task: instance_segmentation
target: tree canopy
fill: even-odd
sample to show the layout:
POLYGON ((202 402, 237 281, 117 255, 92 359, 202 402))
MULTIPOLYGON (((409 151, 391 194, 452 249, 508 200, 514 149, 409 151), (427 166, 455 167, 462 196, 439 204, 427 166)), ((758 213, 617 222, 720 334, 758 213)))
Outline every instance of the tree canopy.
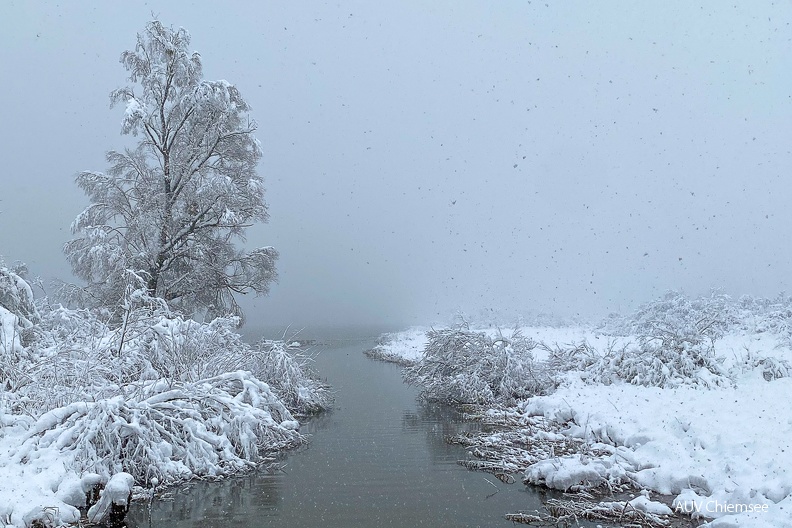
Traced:
POLYGON ((110 307, 122 300, 130 273, 143 277, 150 295, 164 298, 171 306, 189 314, 203 313, 210 317, 230 313, 242 315, 234 295, 247 293, 266 294, 275 278, 276 250, 268 246, 245 252, 236 245, 251 224, 268 221, 263 182, 256 169, 263 152, 254 134, 257 124, 249 117, 250 107, 235 86, 224 80, 204 81, 200 54, 189 51, 190 35, 184 28, 176 30, 153 20, 137 38, 135 49, 122 52, 121 62, 129 74, 130 85, 111 92, 111 105, 125 104, 121 133, 139 138, 135 147, 106 153, 109 169, 105 172, 84 171, 75 178, 92 203, 71 224, 75 237, 63 247, 75 274, 88 283, 84 290, 91 305, 110 307))

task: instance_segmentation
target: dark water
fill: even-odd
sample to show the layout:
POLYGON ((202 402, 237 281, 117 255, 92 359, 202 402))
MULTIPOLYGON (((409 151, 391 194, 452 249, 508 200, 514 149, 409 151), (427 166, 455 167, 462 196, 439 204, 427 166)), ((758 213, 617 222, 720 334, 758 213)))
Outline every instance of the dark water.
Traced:
POLYGON ((336 410, 304 425, 302 431, 311 435, 310 445, 289 454, 283 461, 283 471, 261 471, 219 482, 194 482, 175 488, 170 500, 155 501, 149 512, 148 505, 136 504, 128 517, 129 527, 185 528, 290 526, 295 527, 360 527, 367 526, 411 527, 418 526, 445 527, 515 526, 503 518, 504 513, 541 508, 537 494, 518 484, 506 485, 487 473, 469 471, 456 463, 466 455, 462 447, 445 444, 444 437, 474 426, 463 423, 453 409, 419 404, 416 400, 416 390, 402 384, 399 366, 368 360, 361 352, 374 344, 373 338, 334 342, 316 349, 315 370, 336 389, 336 410))

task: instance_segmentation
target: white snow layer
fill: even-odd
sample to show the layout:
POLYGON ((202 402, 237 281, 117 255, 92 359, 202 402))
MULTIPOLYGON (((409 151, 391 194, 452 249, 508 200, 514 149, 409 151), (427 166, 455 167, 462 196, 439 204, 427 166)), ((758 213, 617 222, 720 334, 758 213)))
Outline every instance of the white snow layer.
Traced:
POLYGON ((128 507, 129 501, 131 498, 132 488, 134 484, 134 477, 128 473, 121 472, 112 476, 101 493, 100 500, 89 509, 87 517, 90 522, 100 522, 108 517, 112 506, 128 507))
POLYGON ((407 330, 398 332, 385 334, 380 338, 380 343, 373 349, 384 359, 407 364, 416 362, 423 357, 423 351, 428 341, 426 334, 427 328, 423 327, 414 327, 407 330))
MULTIPOLYGON (((550 395, 534 397, 520 403, 519 410, 530 415, 540 415, 567 425, 564 435, 585 439, 593 445, 612 454, 608 457, 589 461, 585 456, 573 455, 538 462, 526 471, 526 481, 564 490, 583 483, 595 483, 630 478, 647 490, 676 497, 674 508, 694 516, 712 520, 712 527, 792 527, 792 378, 786 377, 767 381, 760 368, 744 368, 732 386, 708 389, 692 386, 661 388, 618 383, 609 385, 586 383, 577 375, 571 373, 565 383, 550 395)), ((757 357, 780 358, 791 353, 773 334, 740 332, 724 336, 715 343, 715 350, 724 367, 735 369, 757 357)), ((606 343, 609 337, 585 328, 521 328, 523 335, 548 343, 579 343, 583 338, 596 349, 606 343)), ((416 348, 427 341, 419 335, 420 330, 414 328, 401 333, 390 334, 381 346, 384 352, 415 362, 423 354, 416 348)), ((640 499, 633 507, 651 507, 640 499)), ((663 514, 659 507, 646 511, 663 514)))

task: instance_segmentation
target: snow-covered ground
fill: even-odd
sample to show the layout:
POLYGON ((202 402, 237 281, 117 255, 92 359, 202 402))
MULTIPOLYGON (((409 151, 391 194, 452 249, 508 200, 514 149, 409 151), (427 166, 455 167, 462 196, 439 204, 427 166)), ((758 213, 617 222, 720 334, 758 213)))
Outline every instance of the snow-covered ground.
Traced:
POLYGON ((378 345, 365 353, 371 357, 402 364, 411 364, 419 360, 423 355, 423 351, 428 341, 426 334, 427 328, 421 327, 414 327, 403 331, 384 334, 380 337, 378 345))
MULTIPOLYGON (((58 497, 58 489, 63 485, 64 492, 81 483, 78 476, 67 468, 68 461, 54 452, 41 453, 37 457, 24 463, 15 456, 23 442, 29 423, 6 416, 9 423, 4 423, 0 440, 0 521, 3 525, 26 526, 28 518, 36 514, 42 514, 42 508, 50 509, 52 518, 62 522, 76 522, 81 516, 69 497, 58 497)), ((85 505, 85 494, 82 494, 82 504, 85 505)))
MULTIPOLYGON (((602 479, 630 480, 643 489, 675 497, 673 509, 711 520, 711 527, 792 527, 792 379, 784 368, 792 353, 782 332, 771 332, 748 325, 732 325, 732 331, 714 340, 714 353, 726 383, 680 383, 664 387, 635 384, 618 379, 604 384, 584 372, 574 371, 562 375, 557 387, 545 394, 521 400, 510 412, 525 419, 538 416, 561 426, 563 435, 584 440, 593 451, 604 455, 574 454, 536 462, 525 471, 525 481, 565 490, 597 474, 602 479)), ((525 328, 519 330, 525 336, 548 345, 587 342, 591 349, 600 351, 638 341, 638 336, 614 336, 592 328, 580 327, 554 328, 525 328)), ((428 339, 421 328, 387 335, 380 345, 384 356, 400 357, 412 365, 420 360, 428 339)), ((533 349, 536 361, 546 359, 549 347, 533 349)), ((490 336, 498 335, 498 329, 476 329, 490 336)), ((662 512, 661 504, 641 499, 662 512)), ((714 379, 708 373, 703 379, 714 379)))

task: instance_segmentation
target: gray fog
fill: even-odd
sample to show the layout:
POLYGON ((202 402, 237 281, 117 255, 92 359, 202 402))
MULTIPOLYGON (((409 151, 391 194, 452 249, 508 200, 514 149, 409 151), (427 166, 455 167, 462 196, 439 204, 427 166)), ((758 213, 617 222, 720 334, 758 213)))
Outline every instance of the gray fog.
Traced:
POLYGON ((628 311, 672 288, 697 296, 719 286, 728 294, 773 296, 790 287, 792 216, 790 185, 792 122, 792 6, 786 2, 595 2, 545 1, 453 2, 3 2, 0 6, 0 95, 3 105, 0 133, 0 252, 6 263, 25 261, 34 277, 71 279, 62 250, 72 220, 88 203, 73 178, 81 170, 106 170, 105 151, 124 147, 130 140, 119 133, 123 108, 109 109, 109 91, 127 83, 119 58, 153 14, 167 25, 187 27, 203 60, 205 77, 232 81, 252 105, 265 155, 260 170, 266 181, 271 221, 250 230, 246 246, 272 245, 280 251, 279 280, 268 297, 242 301, 250 320, 275 325, 428 324, 462 311, 473 314, 493 309, 506 314, 541 312, 588 317, 628 311))

